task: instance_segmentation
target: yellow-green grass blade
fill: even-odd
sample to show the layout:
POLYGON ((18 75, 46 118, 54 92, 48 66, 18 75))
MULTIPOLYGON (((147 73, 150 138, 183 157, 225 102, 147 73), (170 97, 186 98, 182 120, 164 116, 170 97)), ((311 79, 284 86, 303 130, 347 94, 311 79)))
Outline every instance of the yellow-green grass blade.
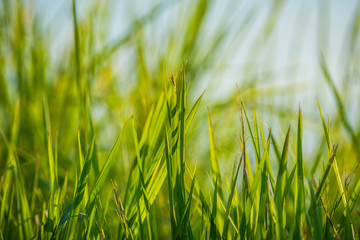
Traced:
POLYGON ((297 239, 301 239, 302 219, 303 212, 305 211, 305 195, 304 180, 303 165, 302 144, 302 111, 300 106, 299 108, 298 124, 297 141, 297 164, 296 162, 297 168, 296 176, 297 174, 296 182, 297 188, 297 193, 295 194, 296 198, 295 203, 296 201, 296 208, 295 215, 296 221, 295 219, 296 224, 295 229, 295 238, 297 239))
POLYGON ((217 198, 218 185, 216 181, 215 183, 215 188, 213 196, 213 203, 210 220, 210 239, 217 239, 217 233, 218 231, 216 222, 217 210, 217 198))
POLYGON ((68 185, 69 177, 68 173, 66 173, 65 176, 61 190, 60 194, 59 195, 59 207, 60 205, 59 209, 61 209, 61 212, 65 207, 65 203, 68 185))
POLYGON ((125 126, 124 126, 122 131, 119 135, 109 154, 101 171, 94 185, 90 194, 89 199, 86 206, 86 214, 90 216, 94 208, 96 199, 102 187, 106 180, 106 178, 111 167, 113 161, 114 161, 116 153, 119 147, 120 143, 126 124, 125 122, 125 126))
MULTIPOLYGON (((266 149, 267 146, 260 116, 259 112, 257 112, 257 116, 259 121, 259 127, 261 139, 261 143, 263 147, 264 154, 266 153, 265 158, 266 156, 265 165, 266 163, 266 168, 262 170, 262 174, 260 191, 258 197, 258 211, 256 215, 254 231, 256 236, 260 238, 260 237, 265 238, 266 234, 266 230, 264 227, 264 223, 266 216, 265 217, 266 211, 266 205, 268 201, 267 197, 268 197, 269 193, 268 178, 270 181, 270 185, 274 191, 275 187, 275 184, 270 162, 269 153, 266 149)), ((268 140, 270 143, 271 130, 270 128, 269 133, 268 140)))
POLYGON ((203 91, 203 92, 196 101, 195 103, 189 112, 186 119, 185 127, 185 131, 187 132, 192 122, 197 111, 201 101, 205 93, 205 91, 203 91))
POLYGON ((173 192, 172 177, 173 173, 172 168, 172 161, 171 155, 169 150, 168 137, 166 129, 165 131, 165 149, 167 172, 167 178, 169 198, 169 209, 171 224, 171 228, 172 236, 174 236, 176 229, 175 211, 174 207, 173 192))
MULTIPOLYGON (((140 199, 140 193, 137 193, 136 196, 137 196, 136 203, 138 217, 140 220, 138 221, 139 227, 138 226, 139 234, 139 239, 145 239, 144 236, 144 232, 142 223, 141 218, 140 203, 139 205, 140 199)), ((140 190, 140 186, 138 189, 140 190)))
POLYGON ((297 166, 298 165, 295 165, 290 173, 290 174, 286 181, 286 185, 285 185, 283 197, 284 200, 284 202, 287 196, 290 191, 292 182, 294 178, 296 172, 297 166))
MULTIPOLYGON (((229 219, 230 212, 232 207, 233 198, 235 193, 235 188, 237 179, 241 164, 241 160, 240 160, 236 169, 235 175, 233 171, 233 174, 230 189, 230 193, 228 199, 226 210, 224 217, 224 225, 223 229, 222 238, 227 239, 228 237, 229 219)), ((243 159, 242 157, 241 159, 243 159)))
POLYGON ((60 213, 58 206, 58 197, 59 199, 60 190, 58 187, 57 172, 57 168, 56 166, 57 164, 55 160, 53 150, 52 151, 51 137, 49 133, 48 135, 48 159, 50 176, 51 186, 51 199, 49 213, 49 220, 52 221, 52 224, 54 228, 54 223, 58 220, 60 213))
POLYGON ((321 211, 320 213, 321 206, 319 206, 319 201, 316 200, 316 197, 314 188, 309 178, 308 182, 310 190, 311 198, 311 204, 310 208, 308 212, 309 218, 312 219, 313 222, 312 226, 313 226, 311 230, 313 234, 313 238, 316 239, 323 239, 322 224, 321 215, 321 211))
POLYGON ((17 210, 20 214, 18 215, 19 229, 19 233, 22 238, 27 238, 25 237, 29 236, 33 237, 33 231, 30 220, 31 218, 28 200, 27 201, 26 194, 24 184, 24 180, 23 180, 21 171, 20 170, 19 161, 15 152, 11 152, 12 157, 15 164, 14 169, 15 182, 16 192, 15 190, 16 196, 17 210))
POLYGON ((144 200, 140 199, 140 203, 141 221, 144 221, 149 215, 151 213, 150 210, 151 205, 153 204, 165 180, 166 176, 166 166, 162 160, 162 156, 159 157, 158 163, 155 170, 151 173, 151 178, 147 184, 146 182, 146 186, 145 190, 143 187, 144 194, 143 192, 144 200))
MULTIPOLYGON (((159 159, 157 160, 153 160, 152 166, 147 172, 145 179, 145 183, 147 192, 151 191, 154 194, 146 194, 151 197, 148 199, 148 203, 151 204, 157 195, 166 177, 166 172, 167 174, 165 162, 161 162, 161 156, 163 152, 165 145, 165 139, 158 149, 155 158, 148 154, 148 159, 159 159), (154 171, 158 172, 158 174, 154 174, 154 171), (154 183, 150 184, 150 181, 154 183)), ((125 195, 124 205, 133 207, 130 203, 135 200, 133 197, 129 198, 130 194, 130 186, 129 184, 132 180, 129 179, 137 179, 140 177, 138 171, 132 171, 129 177, 127 189, 125 195)), ((189 126, 193 118, 201 100, 202 94, 196 102, 193 107, 186 120, 187 127, 189 126)), ((141 198, 140 208, 142 219, 143 220, 145 219, 148 213, 145 211, 143 203, 141 198)), ((128 212, 135 213, 137 212, 132 210, 128 212)), ((167 141, 168 147, 170 146, 169 141, 167 141)), ((165 105, 161 105, 161 108, 165 107, 165 105)), ((172 158, 172 153, 171 155, 167 155, 172 158)), ((174 179, 172 176, 170 179, 174 179)), ((159 110, 159 112, 163 110, 159 110)), ((173 166, 170 167, 173 168, 173 166)))
MULTIPOLYGON (((254 147, 256 152, 257 152, 256 156, 261 156, 260 143, 259 131, 258 126, 257 114, 256 113, 255 104, 253 101, 253 111, 254 127, 254 139, 255 145, 254 147)), ((257 160, 259 163, 260 159, 260 158, 258 158, 257 160)))
POLYGON ((281 160, 280 164, 276 181, 275 191, 274 195, 277 212, 276 210, 276 214, 277 218, 276 231, 276 235, 278 239, 283 238, 284 235, 283 228, 285 224, 285 219, 283 218, 284 204, 284 198, 283 198, 286 181, 287 165, 287 156, 289 145, 290 126, 289 128, 285 139, 283 150, 281 156, 281 160))
MULTIPOLYGON (((259 160, 260 162, 261 156, 260 158, 259 151, 257 149, 257 144, 255 138, 255 137, 251 128, 251 127, 247 114, 245 110, 244 103, 242 103, 242 109, 245 111, 243 111, 245 115, 245 117, 247 124, 250 135, 250 139, 251 138, 255 153, 256 158, 257 160, 256 165, 259 160)), ((256 118, 253 120, 256 121, 256 118)), ((242 140, 245 141, 245 140, 246 139, 242 140)))
POLYGON ((280 165, 281 158, 281 154, 278 143, 277 142, 274 135, 272 133, 271 135, 271 139, 273 143, 272 146, 273 144, 273 149, 274 149, 277 159, 280 165))
MULTIPOLYGON (((156 107, 153 115, 151 121, 149 128, 149 135, 148 139, 149 149, 148 157, 151 158, 152 154, 155 149, 155 145, 161 138, 161 132, 163 128, 164 121, 166 120, 166 109, 165 105, 166 101, 165 96, 165 91, 163 91, 160 96, 156 107)), ((142 145, 139 146, 142 147, 142 145)))
MULTIPOLYGON (((275 188, 275 185, 273 173, 271 166, 269 155, 266 160, 266 165, 268 174, 269 174, 270 183, 273 190, 274 192, 275 188)), ((261 139, 263 147, 263 151, 265 151, 266 143, 265 137, 264 133, 260 116, 259 111, 257 114, 259 122, 259 128, 261 136, 261 139)), ((269 136, 271 136, 271 128, 269 131, 269 136)))
POLYGON ((359 149, 360 144, 357 136, 350 123, 346 114, 345 109, 346 109, 344 105, 340 95, 334 83, 334 81, 327 67, 327 65, 325 59, 323 55, 320 55, 320 61, 321 67, 323 74, 333 93, 336 99, 337 107, 340 117, 343 123, 346 130, 352 139, 353 147, 357 155, 358 161, 360 161, 360 147, 359 149))
POLYGON ((260 162, 259 163, 256 169, 254 179, 252 184, 251 184, 248 196, 245 207, 244 216, 246 220, 246 226, 249 226, 250 218, 250 213, 251 215, 253 205, 256 197, 256 193, 258 192, 259 187, 261 187, 261 183, 263 167, 264 167, 266 159, 266 156, 268 153, 270 143, 270 139, 268 139, 267 143, 266 148, 260 162))
POLYGON ((217 189, 217 191, 221 199, 223 199, 223 195, 222 184, 220 169, 218 160, 216 147, 215 142, 214 132, 211 120, 209 109, 208 110, 208 124, 209 134, 210 154, 211 168, 213 177, 213 181, 217 184, 218 184, 217 189))
POLYGON ((340 230, 347 227, 347 226, 345 225, 350 224, 350 229, 352 237, 354 237, 352 228, 353 229, 350 218, 351 216, 351 214, 355 207, 357 201, 360 196, 360 180, 355 186, 350 198, 349 199, 348 204, 344 210, 343 211, 340 221, 340 230))
POLYGON ((184 178, 185 170, 185 123, 186 99, 185 95, 186 87, 185 72, 185 68, 182 74, 182 82, 180 100, 180 110, 179 114, 180 130, 179 134, 180 148, 180 167, 181 172, 182 184, 183 191, 185 192, 185 186, 183 176, 184 178))
POLYGON ((13 185, 12 180, 13 182, 13 175, 8 169, 7 171, 5 170, 3 177, 3 182, 1 182, 0 189, 1 189, 0 193, 2 193, 1 196, 1 201, 2 199, 0 206, 1 204, 0 213, 0 228, 1 228, 5 218, 6 212, 7 211, 11 210, 11 208, 9 208, 9 204, 10 200, 11 202, 14 200, 10 199, 9 200, 9 196, 11 191, 11 186, 13 185))
POLYGON ((133 114, 131 116, 132 123, 132 127, 134 140, 135 150, 136 150, 137 164, 139 168, 140 173, 139 175, 140 179, 139 179, 142 185, 144 185, 144 162, 141 157, 139 145, 137 133, 135 128, 135 124, 133 114))
MULTIPOLYGON (((92 227, 93 223, 95 220, 96 209, 94 208, 91 209, 91 214, 89 215, 85 215, 85 216, 88 220, 88 224, 86 228, 86 239, 90 239, 90 235, 92 231, 92 227)), ((84 237, 82 235, 81 237, 81 232, 78 232, 78 238, 84 237)))
MULTIPOLYGON (((185 203, 185 208, 181 218, 178 224, 177 229, 175 235, 175 239, 179 238, 178 237, 182 238, 185 237, 189 237, 185 235, 184 236, 184 229, 188 229, 186 231, 190 231, 191 227, 187 224, 191 224, 189 222, 189 218, 190 214, 193 191, 195 183, 195 173, 192 178, 192 180, 188 198, 186 204, 185 203)), ((187 234, 191 234, 188 232, 187 232, 187 234)))
POLYGON ((80 129, 78 129, 78 151, 79 153, 80 173, 82 172, 82 169, 84 165, 84 161, 85 162, 81 147, 81 140, 80 133, 80 129))
MULTIPOLYGON (((80 173, 79 171, 80 178, 82 173, 82 172, 85 165, 85 161, 84 156, 82 152, 81 138, 80 133, 80 129, 78 129, 78 144, 79 160, 80 166, 79 164, 80 173)), ((92 152, 93 151, 91 158, 92 159, 92 163, 95 163, 93 162, 97 160, 93 159, 95 158, 95 146, 94 144, 92 152)), ((88 187, 87 185, 85 186, 84 197, 86 199, 88 199, 88 187)), ((92 146, 92 142, 90 144, 90 149, 92 146)), ((95 139, 93 135, 93 140, 95 139)), ((86 202, 84 202, 85 204, 86 206, 86 202)), ((95 142, 94 143, 95 145, 95 142)))
MULTIPOLYGON (((241 106, 241 115, 242 135, 242 150, 244 154, 245 162, 245 166, 243 170, 243 174, 244 198, 244 206, 246 202, 245 199, 247 197, 248 185, 251 186, 254 177, 252 172, 249 158, 246 149, 245 142, 245 134, 244 119, 244 115, 246 116, 245 117, 250 135, 250 137, 252 141, 254 149, 255 149, 255 143, 253 135, 249 121, 246 112, 244 105, 244 103, 241 103, 240 108, 241 106)), ((256 158, 260 158, 260 156, 257 156, 258 151, 255 151, 256 158)), ((257 165, 257 163, 254 164, 257 165)), ((254 167, 257 168, 257 166, 254 167)))
MULTIPOLYGON (((206 212, 210 222, 211 222, 211 211, 209 206, 210 206, 205 199, 204 195, 199 184, 195 178, 195 189, 199 197, 202 204, 202 206, 205 212, 206 212)), ((226 209, 225 205, 218 195, 218 197, 217 199, 219 207, 224 213, 226 210, 226 209)), ((238 233, 238 230, 232 217, 229 214, 229 217, 228 217, 232 226, 235 230, 236 233, 238 233)), ((185 165, 186 167, 188 172, 190 173, 189 167, 188 166, 186 162, 185 161, 185 165)), ((220 233, 218 233, 218 234, 220 238, 220 233)), ((215 188, 214 184, 212 187, 215 188)))
POLYGON ((356 185, 354 190, 349 200, 347 208, 345 210, 344 216, 349 218, 350 216, 350 215, 354 209, 356 204, 356 202, 360 195, 360 180, 356 185))
POLYGON ((95 138, 92 139, 92 140, 86 156, 86 159, 82 168, 82 169, 79 182, 77 185, 76 191, 74 199, 70 213, 70 217, 66 226, 65 231, 65 237, 70 239, 74 237, 73 236, 77 220, 77 217, 79 213, 81 205, 83 201, 85 193, 91 166, 93 155, 94 146, 95 142, 95 138))
POLYGON ((51 137, 49 133, 48 136, 48 160, 50 177, 51 187, 51 191, 52 195, 54 195, 57 188, 57 181, 56 177, 57 175, 55 167, 55 161, 52 146, 51 141, 51 137))
POLYGON ((269 193, 268 177, 268 173, 266 169, 265 168, 262 170, 261 189, 259 196, 259 209, 256 215, 255 225, 254 230, 256 239, 257 238, 262 238, 262 239, 266 238, 267 230, 267 228, 265 224, 265 220, 267 216, 267 209, 269 193))
POLYGON ((139 148, 141 149, 148 140, 149 139, 150 125, 153 118, 154 111, 154 107, 151 107, 151 108, 145 123, 144 126, 143 130, 139 144, 139 148))
POLYGON ((2 204, 1 206, 2 210, 1 215, 2 215, 1 219, 2 219, 0 227, 3 227, 3 233, 2 233, 5 239, 11 238, 10 237, 10 227, 12 223, 12 212, 14 200, 14 195, 16 191, 10 188, 13 184, 13 175, 10 171, 5 177, 6 183, 6 189, 4 190, 4 194, 2 197, 2 204), (11 191, 11 195, 9 197, 8 195, 11 191))
POLYGON ((332 164, 336 178, 339 191, 342 196, 342 200, 345 207, 347 206, 347 201, 344 190, 341 180, 341 177, 339 172, 337 163, 334 153, 332 144, 328 130, 325 123, 320 105, 319 101, 317 101, 320 115, 324 133, 325 134, 325 138, 327 143, 329 156, 330 156, 334 155, 333 161, 332 164))
POLYGON ((316 192, 316 199, 320 199, 318 198, 320 197, 323 187, 324 189, 325 183, 328 179, 328 175, 330 171, 332 165, 335 159, 336 154, 338 145, 337 147, 337 144, 334 149, 332 154, 328 160, 327 166, 323 176, 320 182, 320 184, 316 192))

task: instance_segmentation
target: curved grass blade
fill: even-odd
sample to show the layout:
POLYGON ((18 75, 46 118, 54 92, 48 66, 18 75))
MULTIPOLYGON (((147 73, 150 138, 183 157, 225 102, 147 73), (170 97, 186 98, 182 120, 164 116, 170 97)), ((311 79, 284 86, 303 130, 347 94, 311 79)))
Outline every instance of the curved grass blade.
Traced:
POLYGON ((208 122, 209 136, 210 150, 211 164, 211 168, 213 177, 213 181, 217 184, 218 184, 217 189, 219 195, 222 200, 223 198, 222 183, 221 178, 220 169, 216 151, 216 147, 215 142, 213 127, 211 121, 211 119, 209 109, 208 110, 208 122))
POLYGON ((242 158, 241 158, 236 169, 235 175, 233 175, 231 183, 230 191, 230 195, 229 196, 228 201, 224 218, 224 224, 222 238, 227 239, 228 235, 229 221, 230 223, 228 216, 229 218, 229 216, 231 209, 233 198, 235 192, 235 188, 237 179, 241 164, 241 159, 244 159, 242 158))
POLYGON ((358 138, 349 121, 346 115, 345 109, 346 109, 341 98, 328 69, 326 63, 325 59, 323 55, 320 55, 320 60, 321 68, 322 70, 326 80, 330 87, 336 99, 337 106, 340 117, 343 123, 346 130, 350 136, 353 144, 354 149, 357 155, 358 161, 360 161, 360 147, 359 149, 360 144, 358 138))
POLYGON ((122 131, 118 137, 109 154, 101 171, 96 181, 90 194, 89 199, 86 206, 86 211, 87 215, 91 215, 93 209, 95 205, 95 201, 106 179, 108 173, 110 169, 112 163, 115 157, 116 152, 119 147, 121 138, 123 134, 126 124, 125 122, 125 124, 122 131))
POLYGON ((345 207, 347 206, 347 202, 343 186, 341 181, 341 177, 339 172, 337 162, 334 153, 333 148, 329 134, 323 116, 319 101, 317 101, 320 115, 322 123, 324 133, 328 148, 329 156, 334 156, 332 164, 335 174, 339 191, 342 196, 342 200, 345 207))

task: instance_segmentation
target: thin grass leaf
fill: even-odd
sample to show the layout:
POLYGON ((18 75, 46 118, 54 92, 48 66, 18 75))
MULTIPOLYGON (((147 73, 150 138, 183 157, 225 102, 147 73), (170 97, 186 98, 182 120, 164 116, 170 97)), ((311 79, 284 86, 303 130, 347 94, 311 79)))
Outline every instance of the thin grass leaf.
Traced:
POLYGON ((321 209, 321 206, 319 206, 319 202, 316 199, 316 197, 314 189, 310 180, 309 178, 308 182, 310 190, 311 198, 311 204, 310 208, 308 212, 309 218, 312 219, 313 225, 313 229, 310 230, 313 232, 313 237, 316 239, 323 239, 322 224, 321 217, 319 209, 321 209))
MULTIPOLYGON (((337 162, 335 156, 332 161, 332 164, 336 178, 339 191, 342 196, 342 199, 344 206, 347 206, 347 202, 343 186, 341 181, 341 177, 339 172, 337 162)), ((330 156, 334 155, 333 148, 329 134, 323 116, 319 101, 317 101, 320 115, 322 123, 324 133, 328 148, 329 156, 330 156)))
POLYGON ((221 177, 219 164, 217 156, 216 149, 214 134, 213 127, 211 121, 211 119, 209 109, 208 110, 208 122, 209 136, 210 150, 211 164, 211 168, 213 177, 213 181, 217 183, 218 184, 217 189, 219 195, 221 199, 223 199, 222 182, 221 177))
POLYGON ((197 111, 203 97, 205 93, 205 91, 203 91, 203 92, 200 96, 196 101, 191 109, 188 114, 186 120, 185 127, 185 131, 187 132, 192 122, 197 111))
POLYGON ((328 69, 326 63, 325 59, 323 55, 320 55, 320 63, 323 74, 333 93, 336 99, 337 106, 340 117, 343 123, 346 130, 350 136, 351 137, 354 149, 357 155, 358 161, 360 161, 360 147, 359 149, 360 144, 358 138, 349 121, 346 115, 345 109, 346 109, 341 98, 328 69))
POLYGON ((224 217, 224 224, 222 238, 228 239, 227 238, 228 234, 229 222, 230 222, 228 218, 229 217, 232 205, 233 197, 235 192, 235 188, 237 179, 241 164, 241 160, 240 160, 236 169, 235 176, 233 173, 233 175, 230 188, 230 194, 229 196, 225 214, 224 217))
MULTIPOLYGON (((266 162, 267 171, 269 175, 271 187, 272 187, 273 191, 275 190, 275 185, 273 172, 271 166, 270 159, 271 158, 267 157, 266 162)), ((259 128, 261 136, 261 139, 263 147, 263 151, 265 151, 266 143, 265 136, 263 131, 262 124, 259 112, 258 111, 257 117, 258 115, 259 124, 259 128)), ((269 131, 270 136, 272 136, 271 133, 271 128, 269 131)))
POLYGON ((216 235, 217 229, 216 225, 217 207, 217 198, 218 185, 216 181, 215 184, 215 188, 213 198, 213 205, 211 213, 210 224, 210 239, 216 239, 217 237, 217 233, 216 235))
POLYGON ((248 226, 250 220, 249 216, 255 200, 256 193, 257 193, 260 186, 261 186, 262 172, 266 159, 267 151, 268 153, 270 143, 270 139, 268 139, 266 147, 266 150, 265 150, 260 162, 259 163, 256 169, 254 179, 252 185, 251 185, 248 197, 246 201, 246 204, 244 213, 245 215, 244 216, 246 220, 246 226, 248 226))
POLYGON ((297 174, 296 183, 297 187, 296 200, 296 209, 295 213, 296 217, 295 236, 296 239, 301 239, 301 225, 302 221, 301 219, 303 211, 304 213, 305 207, 305 195, 304 180, 303 165, 302 144, 302 111, 300 106, 299 109, 298 123, 297 144, 297 174))
POLYGON ((94 185, 90 194, 89 199, 86 206, 86 214, 91 215, 93 211, 95 205, 95 201, 106 179, 108 173, 110 169, 116 153, 118 148, 119 148, 121 138, 126 125, 126 122, 124 127, 122 131, 118 137, 109 154, 101 171, 94 185))
POLYGON ((283 237, 284 233, 283 232, 283 228, 285 223, 285 219, 283 217, 284 205, 284 199, 283 197, 285 186, 287 162, 287 156, 289 144, 290 127, 289 126, 285 140, 283 149, 281 157, 281 160, 276 181, 275 194, 274 194, 277 212, 277 222, 276 227, 277 225, 276 231, 277 237, 278 239, 283 237))
POLYGON ((75 195, 70 214, 71 217, 67 225, 65 230, 66 232, 65 237, 70 239, 73 238, 74 230, 76 225, 77 219, 77 217, 79 213, 81 204, 83 200, 87 184, 92 161, 95 142, 95 137, 92 138, 91 144, 88 150, 84 164, 82 168, 80 179, 78 184, 77 187, 75 195))
POLYGON ((290 173, 290 174, 286 181, 286 185, 285 185, 283 198, 285 202, 285 199, 287 196, 291 188, 291 185, 295 175, 297 167, 297 165, 295 165, 290 173))
POLYGON ((325 185, 325 183, 328 179, 328 175, 330 171, 330 169, 335 159, 336 154, 338 146, 339 145, 336 145, 333 151, 332 150, 333 154, 329 159, 328 162, 327 167, 322 178, 320 182, 320 184, 316 192, 316 198, 317 200, 320 196, 322 190, 325 185))
POLYGON ((192 179, 189 195, 185 207, 186 205, 185 210, 180 221, 179 221, 177 229, 175 235, 175 239, 176 239, 179 237, 177 236, 181 237, 184 235, 183 231, 188 228, 189 220, 192 198, 193 196, 192 197, 195 181, 195 173, 192 179))

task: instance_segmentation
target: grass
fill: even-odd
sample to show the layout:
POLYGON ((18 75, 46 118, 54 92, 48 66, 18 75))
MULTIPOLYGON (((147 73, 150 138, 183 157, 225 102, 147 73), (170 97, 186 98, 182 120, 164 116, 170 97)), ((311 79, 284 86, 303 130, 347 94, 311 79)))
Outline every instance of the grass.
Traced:
MULTIPOLYGON (((73 41, 59 54, 57 62, 50 55, 51 42, 47 38, 48 31, 41 29, 41 20, 29 2, 4 0, 0 5, 0 50, 4 57, 0 61, 0 239, 271 239, 355 239, 360 237, 359 204, 360 191, 359 158, 360 127, 348 106, 356 99, 346 99, 346 83, 341 90, 331 73, 324 56, 320 54, 319 69, 335 103, 336 114, 326 121, 329 98, 318 95, 316 116, 312 114, 301 104, 295 109, 271 105, 275 123, 269 120, 266 104, 262 100, 297 90, 287 86, 260 87, 262 80, 250 74, 257 67, 251 63, 259 57, 259 51, 248 57, 246 79, 238 84, 238 88, 219 100, 211 86, 204 91, 201 80, 212 69, 207 69, 209 62, 223 52, 224 64, 233 54, 234 46, 243 38, 256 9, 246 13, 241 28, 231 27, 240 34, 230 41, 229 23, 225 22, 207 39, 204 30, 214 3, 203 1, 186 2, 184 12, 175 30, 169 31, 169 39, 155 58, 149 62, 149 49, 152 42, 146 36, 147 27, 172 5, 167 2, 161 3, 142 16, 135 18, 126 34, 110 42, 102 38, 103 27, 107 25, 105 5, 97 3, 89 3, 89 15, 79 14, 79 3, 73 0, 68 9, 72 16, 73 41), (117 73, 116 56, 119 52, 125 55, 130 70, 124 69, 117 73), (308 130, 317 133, 317 139, 308 139, 308 130), (124 49, 131 49, 135 55, 126 55, 124 49), (308 150, 309 142, 316 147, 314 152, 308 150)), ((278 15, 285 5, 281 0, 271 6, 266 23, 260 28, 266 33, 257 35, 251 49, 259 48, 269 40, 276 26, 278 15)), ((358 9, 349 32, 350 50, 345 54, 349 63, 356 64, 358 9)), ((344 84, 355 78, 350 69, 345 75, 344 84)))

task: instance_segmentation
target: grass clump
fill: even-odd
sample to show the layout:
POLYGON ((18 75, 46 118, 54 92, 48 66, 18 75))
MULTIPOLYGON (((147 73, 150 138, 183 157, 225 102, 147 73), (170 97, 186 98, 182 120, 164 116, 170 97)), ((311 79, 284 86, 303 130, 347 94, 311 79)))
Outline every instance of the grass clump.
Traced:
MULTIPOLYGON (((73 195, 69 189, 69 173, 61 182, 58 170, 57 146, 54 153, 50 133, 47 140, 48 158, 47 166, 49 189, 47 200, 43 198, 43 207, 30 209, 31 203, 26 195, 29 189, 26 185, 17 152, 8 144, 9 159, 2 176, 2 198, 1 217, 3 221, 1 232, 3 238, 15 237, 22 238, 131 238, 159 238, 158 228, 168 231, 167 235, 175 239, 190 238, 235 238, 298 238, 309 237, 317 239, 326 236, 332 238, 356 237, 357 233, 352 222, 351 214, 355 207, 360 192, 357 184, 353 191, 344 188, 336 161, 337 146, 331 144, 330 131, 326 125, 319 104, 319 109, 325 137, 328 147, 328 159, 325 170, 320 180, 304 176, 302 145, 303 141, 302 132, 303 121, 301 108, 299 109, 296 141, 291 142, 291 127, 289 127, 281 151, 269 128, 266 136, 260 116, 254 106, 253 127, 246 112, 244 103, 240 103, 241 127, 241 155, 232 163, 233 169, 230 179, 221 174, 210 111, 208 108, 208 121, 210 157, 208 161, 211 166, 210 189, 202 188, 197 177, 197 165, 192 169, 191 157, 186 152, 186 134, 189 129, 202 100, 204 93, 196 100, 192 107, 188 108, 186 103, 187 93, 185 68, 171 81, 169 81, 158 101, 157 106, 149 114, 139 139, 133 114, 128 120, 115 143, 101 167, 99 174, 95 175, 91 170, 95 156, 96 137, 92 138, 85 155, 83 155, 80 132, 79 130, 78 155, 80 169, 74 172, 73 181, 73 195), (121 161, 117 153, 124 135, 128 133, 132 135, 135 152, 122 189, 117 186, 117 177, 113 176, 112 190, 102 188, 105 184, 110 184, 109 174, 116 161, 121 161), (335 207, 328 204, 329 192, 341 193, 335 207), (296 149, 295 165, 289 169, 288 162, 290 149, 296 149), (331 167, 334 171, 337 184, 332 188, 328 187, 331 167), (159 223, 162 214, 159 206, 167 211, 166 222, 159 223), (278 162, 278 168, 273 168, 271 162, 278 162), (252 146, 247 146, 247 137, 251 140, 252 146), (102 196, 108 196, 106 201, 101 200, 102 196), (227 188, 222 181, 223 176, 227 184, 227 188), (127 127, 133 130, 127 132, 127 127), (109 207, 115 210, 109 212, 109 207)), ((33 191, 42 187, 36 182, 33 191)))
MULTIPOLYGON (((149 65, 146 49, 147 39, 145 35, 147 24, 157 18, 168 5, 160 4, 143 16, 136 18, 125 36, 105 46, 97 35, 93 18, 105 19, 101 4, 90 5, 90 22, 79 17, 78 3, 74 0, 71 5, 73 40, 56 62, 51 58, 45 33, 40 28, 36 14, 22 1, 5 1, 1 3, 0 51, 5 55, 0 65, 0 239, 255 239, 354 239, 359 237, 360 222, 358 217, 360 186, 358 170, 359 154, 359 129, 349 119, 347 106, 329 70, 324 57, 320 57, 320 68, 334 98, 338 114, 333 117, 333 122, 326 121, 321 108, 325 103, 319 99, 317 116, 308 117, 300 106, 295 112, 274 107, 275 117, 279 126, 268 124, 265 106, 258 98, 282 93, 277 88, 261 89, 254 78, 239 85, 241 92, 235 91, 222 99, 215 98, 211 89, 204 91, 200 83, 209 59, 214 59, 227 43, 227 28, 221 26, 205 47, 212 51, 197 52, 200 43, 204 41, 203 27, 213 4, 207 1, 197 1, 181 27, 185 33, 173 33, 162 55, 149 65), (116 81, 127 77, 116 75, 115 54, 123 48, 135 51, 129 77, 137 81, 116 81), (314 140, 307 138, 306 131, 315 131, 319 137, 314 140), (307 152, 308 141, 317 147, 315 153, 307 152), (179 68, 175 75, 169 71, 179 68)), ((263 26, 265 42, 270 37, 276 23, 276 15, 284 5, 280 2, 271 7, 267 23, 263 26)), ((249 70, 257 67, 248 63, 249 70)), ((253 46, 261 42, 258 37, 253 46)), ((251 19, 251 13, 244 21, 251 19)))

